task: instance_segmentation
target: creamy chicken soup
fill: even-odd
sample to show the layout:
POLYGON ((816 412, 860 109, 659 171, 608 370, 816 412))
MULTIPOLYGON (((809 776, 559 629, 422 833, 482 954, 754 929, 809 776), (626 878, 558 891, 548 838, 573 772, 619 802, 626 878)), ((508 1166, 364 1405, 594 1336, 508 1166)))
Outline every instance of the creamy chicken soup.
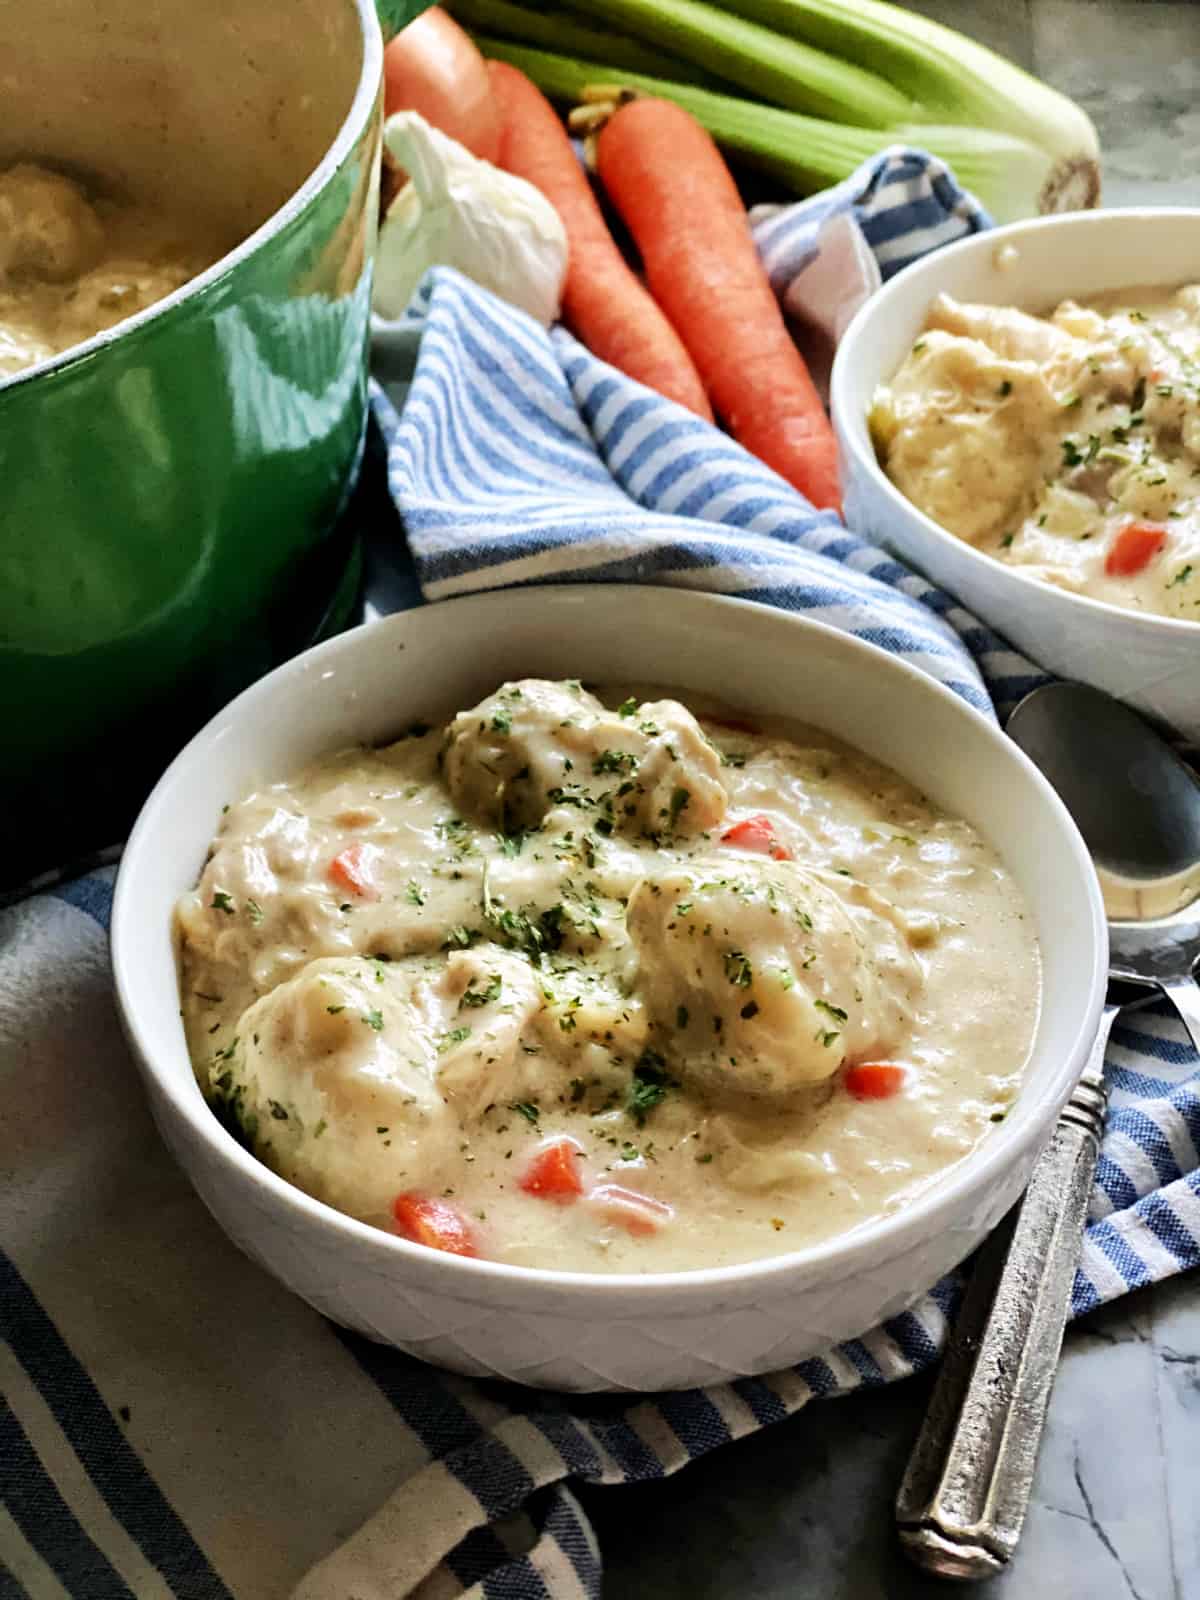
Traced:
POLYGON ((1200 622, 1200 284, 1174 290, 1140 289, 1097 297, 1081 305, 1067 300, 1046 318, 1003 307, 961 304, 943 294, 934 302, 923 331, 891 382, 876 393, 870 420, 879 460, 898 488, 925 514, 964 541, 1046 582, 1120 607, 1200 622))
POLYGON ((1020 894, 994 853, 968 824, 944 814, 892 773, 814 729, 690 710, 661 695, 531 679, 507 685, 442 727, 417 726, 387 748, 347 750, 228 807, 197 887, 178 905, 183 1013, 195 1071, 215 1110, 266 1164, 341 1211, 433 1247, 531 1266, 596 1272, 694 1269, 778 1254, 829 1238, 895 1209, 980 1143, 1017 1094, 1039 1008, 1039 951, 1020 894))
POLYGON ((222 254, 225 247, 207 249, 187 239, 179 222, 120 202, 89 198, 78 184, 58 173, 26 162, 0 172, 0 380, 61 352, 148 307, 182 285, 222 254))

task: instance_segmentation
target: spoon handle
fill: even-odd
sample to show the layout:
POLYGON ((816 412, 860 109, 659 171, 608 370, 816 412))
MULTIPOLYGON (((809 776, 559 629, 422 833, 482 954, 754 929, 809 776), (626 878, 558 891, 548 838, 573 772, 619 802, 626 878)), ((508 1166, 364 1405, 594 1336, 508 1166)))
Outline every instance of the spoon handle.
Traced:
POLYGON ((1005 1253, 1006 1231, 1001 1227, 982 1249, 922 1428, 897 1495, 895 1514, 902 1546, 916 1564, 936 1576, 981 1579, 999 1571, 1014 1553, 1027 1509, 1045 1417, 1058 1360, 1106 1107, 1103 1060, 1117 1006, 1109 1003, 1081 1078, 1035 1167, 1005 1253))
POLYGON ((1163 989, 1175 1008, 1190 1036, 1195 1049, 1200 1054, 1200 989, 1195 978, 1189 977, 1163 983, 1163 989))

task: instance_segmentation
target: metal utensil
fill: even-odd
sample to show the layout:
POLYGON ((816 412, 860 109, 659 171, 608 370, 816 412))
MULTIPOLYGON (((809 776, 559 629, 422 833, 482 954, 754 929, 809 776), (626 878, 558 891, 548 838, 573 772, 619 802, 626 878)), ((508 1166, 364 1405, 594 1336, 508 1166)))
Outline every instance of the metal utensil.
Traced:
POLYGON ((1200 921, 1193 916, 1185 920, 1174 919, 1148 922, 1143 924, 1110 922, 1110 972, 1113 977, 1158 988, 1170 999, 1188 1031, 1196 1050, 1200 1054, 1200 990, 1194 974, 1200 955, 1200 921))
POLYGON ((1193 975, 1200 953, 1200 922, 1193 907, 1200 896, 1200 780, 1147 723, 1112 697, 1080 684, 1056 683, 1032 691, 1013 712, 1006 730, 1048 777, 1072 813, 1097 866, 1109 919, 1112 976, 1160 989, 1173 1002, 1200 1052, 1200 993, 1193 975))
POLYGON ((938 1576, 977 1580, 1000 1571, 1015 1550, 1027 1509, 1045 1416, 1058 1360, 1107 1102, 1102 1066, 1112 1024, 1122 1003, 1110 993, 1087 1065, 1034 1170, 1009 1241, 1006 1228, 997 1229, 980 1252, 924 1422, 896 1497, 895 1513, 902 1546, 915 1564, 938 1576))
MULTIPOLYGON (((1100 1028, 1081 1079, 1033 1173, 1009 1241, 999 1229, 980 1254, 931 1404, 897 1497, 896 1514, 902 1544, 915 1563, 936 1575, 975 1579, 1000 1571, 1016 1547, 1027 1508, 1087 1212, 1106 1103, 1103 1063, 1111 1028, 1124 997, 1111 985, 1100 1028)), ((1200 896, 1200 784, 1193 773, 1143 721, 1107 695, 1080 685, 1061 683, 1035 690, 1011 716, 1007 730, 1048 777, 1068 806, 1097 864, 1109 917, 1114 976, 1162 991, 1172 999, 1200 1048, 1200 994, 1192 974, 1200 948, 1200 923, 1189 909, 1200 896)))

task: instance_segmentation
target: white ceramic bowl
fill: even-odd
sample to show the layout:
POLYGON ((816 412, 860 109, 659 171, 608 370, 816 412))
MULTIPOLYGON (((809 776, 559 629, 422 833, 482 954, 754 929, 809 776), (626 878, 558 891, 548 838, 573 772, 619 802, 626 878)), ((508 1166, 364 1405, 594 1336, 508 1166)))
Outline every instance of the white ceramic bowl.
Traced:
POLYGON ((333 1320, 447 1367, 551 1388, 670 1389, 777 1369, 898 1313, 975 1247, 1017 1198, 1095 1032, 1104 982, 1106 943, 1099 893, 1089 859, 1066 811, 1037 771, 991 723, 918 671, 818 623, 744 602, 669 589, 583 585, 525 589, 450 601, 368 625, 310 651, 245 691, 186 747, 149 797, 126 849, 114 899, 112 950, 120 1008, 163 1136, 221 1226, 246 1253, 333 1320), (192 1074, 181 1026, 171 907, 198 875, 224 803, 350 740, 381 742, 418 718, 451 713, 507 679, 528 674, 603 680, 638 679, 721 696, 748 711, 792 715, 836 732, 904 775, 950 811, 972 821, 997 848, 1025 893, 1044 952, 1044 996, 1026 1085, 1011 1115, 971 1156, 895 1216, 817 1248, 766 1261, 691 1273, 607 1277, 509 1266, 436 1253, 351 1220, 287 1184, 243 1150, 209 1113, 192 1074))
POLYGON ((831 381, 831 407, 839 443, 847 518, 858 533, 890 550, 944 588, 1043 667, 1108 691, 1200 742, 1200 624, 1128 611, 1057 588, 983 553, 944 530, 905 499, 878 465, 866 418, 877 386, 892 376, 918 335, 933 297, 944 291, 960 299, 1046 312, 1063 299, 1148 284, 1172 287, 1200 278, 1200 209, 1162 208, 1066 214, 1016 224, 957 243, 904 270, 858 312, 839 346, 831 381))

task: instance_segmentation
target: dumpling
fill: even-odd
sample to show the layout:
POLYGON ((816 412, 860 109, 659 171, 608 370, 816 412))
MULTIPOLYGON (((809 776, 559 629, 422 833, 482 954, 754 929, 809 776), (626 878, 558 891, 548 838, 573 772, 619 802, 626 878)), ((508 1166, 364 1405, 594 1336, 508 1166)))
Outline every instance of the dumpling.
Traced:
POLYGON ((77 184, 63 175, 28 163, 19 163, 0 173, 0 285, 6 276, 60 284, 77 277, 93 265, 103 245, 104 235, 98 216, 77 184))
POLYGON ((907 497, 937 523, 968 542, 977 543, 1013 530, 1030 513, 1041 480, 1046 438, 1058 423, 1059 403, 1035 362, 1004 358, 980 340, 934 330, 923 335, 890 384, 877 391, 870 418, 872 436, 888 476, 907 497))
POLYGON ((639 960, 637 989, 650 1017, 657 1046, 682 1080, 713 1095, 782 1098, 829 1078, 846 1061, 889 1053, 907 1036, 922 975, 900 917, 885 899, 855 881, 820 875, 789 862, 745 860, 732 869, 727 859, 692 861, 643 878, 630 900, 626 920, 639 960))
POLYGON ((414 959, 391 963, 356 957, 316 960, 248 1008, 240 1020, 236 1036, 209 1067, 209 1088, 216 1107, 230 1114, 259 1155, 305 1191, 367 1221, 385 1216, 396 1193, 415 1184, 435 1186, 451 1180, 463 1129, 495 1101, 521 1097, 525 1055, 520 1048, 521 1030, 543 1002, 530 964, 492 945, 481 945, 440 962, 414 959))
POLYGON ((720 778, 721 759, 687 708, 671 700, 638 704, 633 700, 612 712, 578 685, 530 679, 508 684, 451 722, 442 761, 451 796, 465 814, 506 831, 537 828, 554 808, 566 808, 602 834, 622 830, 656 838, 699 833, 715 826, 723 817, 728 797, 720 778))

